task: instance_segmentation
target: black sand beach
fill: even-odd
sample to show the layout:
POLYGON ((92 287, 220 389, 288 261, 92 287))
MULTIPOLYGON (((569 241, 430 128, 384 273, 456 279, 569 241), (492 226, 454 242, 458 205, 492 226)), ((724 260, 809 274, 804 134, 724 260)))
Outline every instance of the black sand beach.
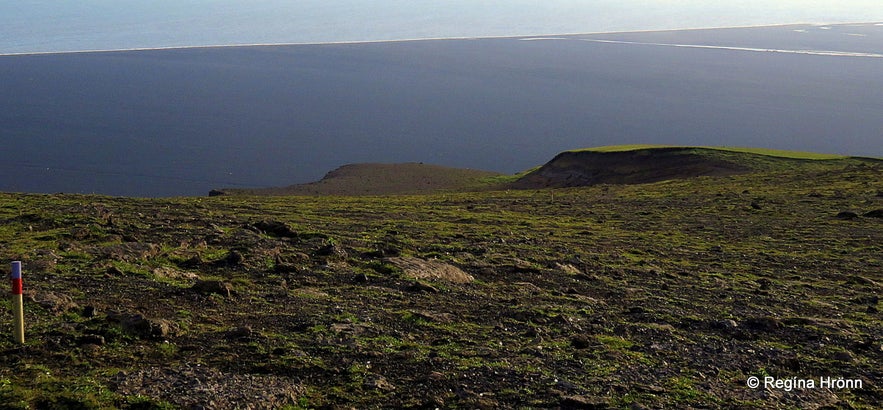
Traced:
POLYGON ((96 193, 141 196, 204 195, 210 188, 276 186, 316 180, 329 170, 346 163, 416 161, 513 173, 537 165, 559 151, 586 146, 637 143, 750 146, 882 157, 883 121, 883 57, 883 27, 870 24, 859 26, 802 26, 566 36, 559 40, 490 39, 281 46, 261 46, 4 56, 0 57, 0 191, 96 193), (594 40, 790 50, 774 52, 580 41, 594 40), (803 53, 817 49, 868 54, 837 56, 803 53))

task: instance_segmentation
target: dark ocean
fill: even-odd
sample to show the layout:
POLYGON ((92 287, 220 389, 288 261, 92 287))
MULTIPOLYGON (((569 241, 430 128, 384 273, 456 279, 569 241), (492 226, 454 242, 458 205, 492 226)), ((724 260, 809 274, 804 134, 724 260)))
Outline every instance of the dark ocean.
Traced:
POLYGON ((718 146, 747 146, 883 157, 883 24, 811 25, 589 35, 276 46, 231 47, 0 56, 0 191, 95 193, 132 196, 205 195, 212 188, 281 186, 315 180, 339 165, 358 162, 420 162, 514 173, 543 163, 562 150, 603 145, 643 143, 718 146))

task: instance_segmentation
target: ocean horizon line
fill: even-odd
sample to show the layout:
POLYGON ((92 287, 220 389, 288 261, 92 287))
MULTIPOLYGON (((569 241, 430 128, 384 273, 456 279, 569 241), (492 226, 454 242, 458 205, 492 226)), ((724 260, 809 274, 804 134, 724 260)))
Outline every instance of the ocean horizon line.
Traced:
POLYGON ((853 21, 851 22, 796 22, 776 24, 765 24, 718 26, 710 26, 679 28, 636 30, 626 30, 583 32, 526 34, 471 36, 424 37, 395 39, 353 40, 302 42, 282 42, 182 45, 97 49, 16 52, 6 53, 0 52, 0 57, 54 55, 73 54, 112 53, 147 51, 186 50, 258 47, 308 46, 315 45, 336 45, 397 43, 427 41, 502 39, 519 39, 535 37, 539 40, 544 40, 544 37, 616 34, 645 33, 688 31, 783 27, 796 26, 846 26, 883 25, 883 22, 873 21, 853 21))

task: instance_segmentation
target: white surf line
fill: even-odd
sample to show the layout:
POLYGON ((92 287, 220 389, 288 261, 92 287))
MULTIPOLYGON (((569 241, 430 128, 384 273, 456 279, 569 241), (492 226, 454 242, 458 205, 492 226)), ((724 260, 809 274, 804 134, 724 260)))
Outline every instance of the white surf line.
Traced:
POLYGON ((883 54, 872 53, 852 52, 821 50, 800 50, 778 49, 725 46, 704 45, 696 44, 679 44, 665 43, 643 42, 612 40, 588 39, 576 39, 580 41, 603 43, 626 44, 686 48, 711 49, 756 52, 812 55, 846 57, 883 58, 883 54))
POLYGON ((539 41, 558 40, 567 40, 567 38, 563 37, 531 37, 527 38, 518 38, 519 41, 539 41))

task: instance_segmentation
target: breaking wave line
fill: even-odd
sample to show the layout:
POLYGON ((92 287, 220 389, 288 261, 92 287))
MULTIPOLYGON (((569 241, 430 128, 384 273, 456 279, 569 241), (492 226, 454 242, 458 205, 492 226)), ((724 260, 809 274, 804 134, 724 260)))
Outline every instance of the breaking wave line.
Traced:
POLYGON ((590 39, 578 39, 581 41, 601 43, 626 44, 671 47, 686 48, 709 49, 728 50, 754 52, 760 52, 809 55, 847 57, 883 58, 883 54, 873 53, 840 51, 820 50, 803 50, 781 49, 759 48, 728 46, 703 45, 699 44, 680 44, 630 41, 612 40, 590 39))

